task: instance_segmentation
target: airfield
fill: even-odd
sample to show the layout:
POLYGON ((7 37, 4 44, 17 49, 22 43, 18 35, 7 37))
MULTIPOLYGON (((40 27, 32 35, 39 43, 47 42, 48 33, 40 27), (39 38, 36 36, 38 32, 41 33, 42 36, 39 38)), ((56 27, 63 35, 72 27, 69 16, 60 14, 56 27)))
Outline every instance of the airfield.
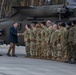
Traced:
POLYGON ((4 45, 1 46, 0 44, 0 53, 4 56, 0 56, 0 75, 76 75, 76 64, 71 64, 60 62, 48 60, 39 59, 31 58, 26 58, 25 55, 26 55, 25 52, 25 47, 19 46, 20 47, 16 47, 16 55, 19 57, 9 57, 6 55, 9 45, 8 46, 4 45))

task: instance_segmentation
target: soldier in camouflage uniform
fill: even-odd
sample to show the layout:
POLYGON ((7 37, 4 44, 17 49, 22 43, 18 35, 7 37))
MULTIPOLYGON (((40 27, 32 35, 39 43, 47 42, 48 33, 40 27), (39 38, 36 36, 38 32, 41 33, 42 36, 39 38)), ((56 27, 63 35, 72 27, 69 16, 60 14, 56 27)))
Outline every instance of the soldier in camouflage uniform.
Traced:
POLYGON ((53 26, 54 31, 51 36, 51 42, 53 49, 53 58, 51 59, 56 60, 57 60, 58 56, 58 50, 57 46, 58 42, 58 38, 59 30, 57 29, 57 25, 55 23, 53 26))
POLYGON ((36 30, 34 22, 32 25, 31 23, 31 29, 32 27, 31 32, 31 53, 32 57, 36 57, 36 30))
POLYGON ((30 55, 30 36, 31 30, 30 29, 30 25, 25 25, 25 29, 27 30, 23 31, 25 32, 21 34, 24 36, 24 40, 26 48, 26 54, 28 58, 30 55))
POLYGON ((40 25, 38 24, 36 24, 36 31, 37 29, 36 38, 36 45, 37 57, 40 58, 41 58, 41 32, 40 25))
POLYGON ((63 62, 68 63, 71 61, 70 58, 71 53, 70 55, 71 52, 70 47, 68 46, 70 46, 68 41, 69 37, 69 31, 72 26, 72 22, 68 22, 66 26, 67 28, 67 32, 66 32, 64 37, 65 41, 65 44, 67 48, 67 59, 63 62))
POLYGON ((51 36, 54 31, 53 26, 52 28, 51 21, 49 19, 46 23, 47 27, 47 48, 48 54, 48 58, 52 58, 52 47, 50 42, 51 36))
POLYGON ((71 28, 70 28, 69 33, 69 37, 68 40, 70 49, 69 47, 70 50, 69 53, 69 58, 67 58, 71 61, 69 62, 73 64, 76 63, 76 20, 74 20, 73 23, 74 26, 71 28))
POLYGON ((67 49, 66 51, 67 48, 65 44, 65 39, 64 38, 66 31, 67 33, 66 24, 64 23, 60 23, 62 24, 58 27, 60 28, 59 31, 59 35, 58 33, 59 38, 59 42, 58 46, 60 47, 59 50, 59 56, 62 61, 65 61, 67 58, 67 49))
POLYGON ((47 47, 46 43, 47 35, 47 29, 45 25, 45 22, 41 22, 41 28, 42 26, 41 35, 41 56, 42 58, 46 58, 47 56, 47 47))

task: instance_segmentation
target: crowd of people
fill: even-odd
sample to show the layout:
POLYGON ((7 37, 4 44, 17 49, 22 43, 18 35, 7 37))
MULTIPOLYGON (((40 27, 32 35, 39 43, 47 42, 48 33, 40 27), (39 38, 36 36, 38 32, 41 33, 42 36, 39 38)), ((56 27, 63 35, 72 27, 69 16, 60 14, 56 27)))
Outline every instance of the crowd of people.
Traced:
POLYGON ((57 24, 52 25, 51 21, 49 19, 46 23, 44 22, 39 23, 41 24, 37 24, 25 25, 25 29, 26 29, 24 33, 19 34, 19 35, 23 35, 24 36, 24 40, 26 48, 26 51, 27 57, 31 57, 40 58, 49 59, 53 60, 62 61, 70 63, 76 63, 76 23, 75 19, 73 22, 68 22, 67 24, 62 22, 61 22, 57 24))
POLYGON ((14 23, 14 27, 13 25, 10 29, 10 36, 9 40, 10 42, 10 46, 7 54, 9 57, 10 55, 11 57, 10 52, 12 48, 12 56, 16 57, 15 52, 15 44, 19 42, 18 41, 17 36, 24 36, 25 47, 26 49, 25 48, 26 52, 26 56, 28 57, 41 58, 53 60, 66 62, 67 63, 76 63, 76 20, 75 20, 71 22, 66 23, 68 24, 61 22, 60 22, 56 24, 51 25, 53 24, 52 23, 49 19, 46 23, 44 22, 39 23, 41 24, 35 23, 37 24, 33 23, 30 25, 26 24, 25 27, 25 31, 22 33, 17 33, 17 29, 16 29, 18 25, 17 23, 14 23), (13 37, 14 34, 14 39, 13 37), (12 41, 11 39, 12 37, 12 41))

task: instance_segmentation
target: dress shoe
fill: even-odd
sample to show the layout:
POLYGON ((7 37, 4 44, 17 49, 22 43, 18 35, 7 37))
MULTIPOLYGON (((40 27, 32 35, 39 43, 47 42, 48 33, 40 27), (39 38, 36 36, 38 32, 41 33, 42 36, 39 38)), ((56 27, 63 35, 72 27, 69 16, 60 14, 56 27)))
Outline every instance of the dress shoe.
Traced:
POLYGON ((9 55, 8 53, 7 56, 11 57, 10 53, 9 55))

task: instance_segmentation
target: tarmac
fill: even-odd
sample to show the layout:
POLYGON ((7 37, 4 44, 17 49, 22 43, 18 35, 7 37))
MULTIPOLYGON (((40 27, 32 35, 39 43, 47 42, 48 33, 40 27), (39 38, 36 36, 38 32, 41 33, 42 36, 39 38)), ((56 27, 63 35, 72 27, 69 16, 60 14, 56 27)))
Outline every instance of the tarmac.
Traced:
POLYGON ((25 52, 25 47, 19 46, 20 47, 16 47, 16 55, 19 57, 9 57, 6 55, 9 45, 8 46, 4 45, 0 46, 0 53, 4 56, 0 56, 0 75, 76 75, 76 64, 71 64, 60 62, 48 60, 39 59, 31 58, 26 58, 25 55, 26 55, 25 52))

